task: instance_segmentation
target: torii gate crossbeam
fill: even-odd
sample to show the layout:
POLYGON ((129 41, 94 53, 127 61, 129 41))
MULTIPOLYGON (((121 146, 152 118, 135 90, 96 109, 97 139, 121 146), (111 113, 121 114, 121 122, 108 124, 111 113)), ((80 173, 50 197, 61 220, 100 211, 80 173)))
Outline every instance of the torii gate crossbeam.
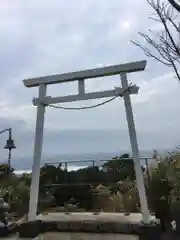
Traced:
POLYGON ((132 151, 132 155, 134 162, 135 171, 138 191, 140 200, 141 210, 143 215, 143 219, 144 223, 149 223, 150 219, 145 191, 144 181, 140 161, 139 152, 134 121, 131 103, 130 94, 138 94, 138 87, 134 86, 129 87, 127 79, 127 73, 130 73, 144 70, 146 66, 146 61, 141 61, 139 62, 135 62, 118 65, 75 72, 55 75, 36 78, 28 79, 24 80, 24 85, 27 87, 39 87, 39 94, 38 98, 34 99, 33 102, 37 107, 37 112, 36 127, 35 136, 34 155, 32 171, 32 177, 30 193, 29 211, 28 220, 32 221, 36 219, 38 199, 39 188, 40 166, 41 159, 42 153, 43 137, 44 123, 45 107, 50 104, 55 103, 69 102, 108 97, 117 96, 123 95, 130 140, 132 151), (85 79, 96 78, 106 76, 119 75, 120 75, 121 79, 122 88, 119 88, 112 90, 89 93, 85 93, 85 79), (52 97, 46 96, 46 90, 48 85, 67 82, 71 82, 72 81, 78 81, 78 89, 79 91, 77 95, 71 95, 60 97, 52 97))

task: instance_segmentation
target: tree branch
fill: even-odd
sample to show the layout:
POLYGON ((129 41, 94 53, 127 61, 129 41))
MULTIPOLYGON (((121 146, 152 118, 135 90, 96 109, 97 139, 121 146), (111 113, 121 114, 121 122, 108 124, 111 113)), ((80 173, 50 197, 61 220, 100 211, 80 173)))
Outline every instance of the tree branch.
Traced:
POLYGON ((170 54, 169 53, 168 49, 167 48, 167 53, 171 62, 172 65, 176 74, 176 77, 177 75, 179 82, 180 80, 180 76, 176 65, 173 59, 172 59, 170 54))
POLYGON ((174 0, 168 0, 171 5, 179 12, 180 12, 180 4, 179 4, 174 0))
POLYGON ((157 9, 156 7, 155 11, 156 11, 158 15, 161 20, 161 21, 164 26, 166 33, 167 33, 170 40, 172 44, 180 56, 180 52, 179 49, 176 44, 171 34, 167 24, 166 20, 163 15, 165 10, 163 5, 162 8, 160 7, 157 9))
POLYGON ((169 67, 172 67, 176 75, 180 82, 180 75, 178 71, 178 70, 180 63, 180 25, 177 24, 177 19, 172 7, 171 7, 167 1, 155 0, 146 0, 148 3, 153 9, 155 13, 155 16, 151 17, 150 19, 156 22, 161 22, 164 29, 163 31, 153 31, 150 29, 149 31, 151 35, 146 34, 140 32, 139 34, 151 48, 144 46, 138 42, 134 41, 130 41, 134 44, 142 49, 146 55, 147 56, 152 58, 169 67), (155 52, 152 51, 155 50, 155 52))
POLYGON ((140 44, 136 42, 132 41, 131 41, 133 44, 139 47, 143 50, 146 55, 147 56, 152 58, 156 60, 169 67, 171 67, 171 64, 167 62, 164 61, 158 57, 152 54, 150 50, 147 48, 146 48, 140 44))

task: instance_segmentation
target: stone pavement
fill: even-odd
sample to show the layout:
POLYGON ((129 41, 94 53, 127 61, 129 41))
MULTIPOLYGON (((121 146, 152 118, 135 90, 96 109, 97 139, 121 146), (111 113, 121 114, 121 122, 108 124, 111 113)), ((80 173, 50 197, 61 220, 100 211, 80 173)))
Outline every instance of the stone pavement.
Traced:
POLYGON ((139 238, 137 237, 132 235, 114 234, 95 234, 77 233, 47 233, 40 239, 43 240, 56 240, 60 239, 67 240, 101 240, 99 239, 108 240, 136 240, 139 238))
MULTIPOLYGON (((77 233, 47 233, 45 234, 40 236, 36 238, 33 239, 36 240, 73 240, 100 240, 102 237, 103 239, 104 240, 138 240, 138 237, 130 235, 114 234, 116 235, 110 234, 95 234, 77 233)), ((24 239, 19 239, 19 238, 15 236, 13 237, 5 238, 1 238, 1 240, 26 240, 24 239)))

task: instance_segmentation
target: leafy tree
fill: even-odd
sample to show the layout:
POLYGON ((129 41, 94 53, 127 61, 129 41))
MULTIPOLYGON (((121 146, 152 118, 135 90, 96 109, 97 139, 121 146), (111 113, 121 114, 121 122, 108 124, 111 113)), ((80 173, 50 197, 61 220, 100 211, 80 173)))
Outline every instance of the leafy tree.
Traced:
POLYGON ((24 173, 19 177, 19 181, 24 183, 28 186, 30 186, 31 182, 31 174, 25 173, 24 173))
POLYGON ((99 183, 100 179, 100 173, 101 175, 99 168, 99 167, 94 166, 96 167, 89 167, 78 170, 76 176, 77 174, 77 182, 92 183, 99 183))
POLYGON ((62 169, 61 170, 61 166, 57 166, 45 164, 41 169, 40 172, 40 185, 39 189, 40 193, 46 193, 50 187, 54 185, 54 184, 65 183, 65 176, 66 172, 62 169))
POLYGON ((13 173, 14 171, 14 169, 13 168, 9 168, 9 165, 7 164, 0 164, 0 179, 3 179, 9 177, 9 175, 13 173))
POLYGON ((156 169, 151 170, 151 178, 149 182, 149 192, 148 190, 150 207, 153 212, 155 212, 157 219, 158 217, 161 221, 162 229, 165 230, 166 223, 168 222, 170 209, 170 204, 171 198, 170 200, 171 192, 173 187, 171 183, 169 176, 169 166, 171 165, 164 163, 166 162, 162 162, 160 163, 159 163, 156 169))
POLYGON ((57 168, 56 166, 52 165, 45 164, 41 169, 40 172, 40 183, 43 184, 53 184, 64 181, 64 172, 59 165, 57 168))
POLYGON ((129 158, 129 154, 124 154, 111 160, 103 165, 102 169, 96 166, 89 167, 75 171, 67 171, 62 169, 61 166, 46 165, 41 168, 40 177, 40 192, 41 196, 49 191, 54 196, 57 204, 61 206, 65 204, 73 197, 77 203, 79 203, 82 208, 88 209, 92 209, 92 202, 93 194, 91 190, 93 186, 93 188, 101 183, 102 184, 108 185, 109 190, 115 193, 117 188, 116 183, 117 181, 126 179, 128 177, 131 179, 135 179, 133 160, 129 158))
POLYGON ((171 202, 176 201, 180 201, 180 156, 179 152, 174 152, 170 154, 170 155, 166 160, 168 167, 168 175, 169 181, 172 185, 171 198, 171 202))
POLYGON ((128 178, 131 180, 133 180, 135 179, 135 175, 133 159, 131 158, 130 158, 129 154, 124 154, 119 157, 116 157, 113 159, 104 164, 102 168, 108 178, 109 182, 111 178, 112 183, 113 182, 117 182, 121 180, 124 180, 128 178))

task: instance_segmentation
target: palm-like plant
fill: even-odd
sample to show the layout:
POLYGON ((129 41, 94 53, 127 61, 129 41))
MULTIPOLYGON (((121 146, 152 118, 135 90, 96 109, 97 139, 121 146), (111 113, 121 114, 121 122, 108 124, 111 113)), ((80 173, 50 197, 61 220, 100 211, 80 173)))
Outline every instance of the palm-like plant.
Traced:
POLYGON ((126 180, 122 182, 118 182, 117 184, 119 191, 122 195, 122 199, 124 207, 125 207, 125 211, 130 212, 137 212, 135 211, 139 210, 139 204, 137 190, 136 186, 136 182, 134 181, 132 181, 127 178, 126 180))
POLYGON ((118 191, 112 195, 109 199, 110 199, 110 203, 112 204, 112 211, 115 212, 123 212, 125 211, 125 207, 123 201, 123 195, 118 191))

